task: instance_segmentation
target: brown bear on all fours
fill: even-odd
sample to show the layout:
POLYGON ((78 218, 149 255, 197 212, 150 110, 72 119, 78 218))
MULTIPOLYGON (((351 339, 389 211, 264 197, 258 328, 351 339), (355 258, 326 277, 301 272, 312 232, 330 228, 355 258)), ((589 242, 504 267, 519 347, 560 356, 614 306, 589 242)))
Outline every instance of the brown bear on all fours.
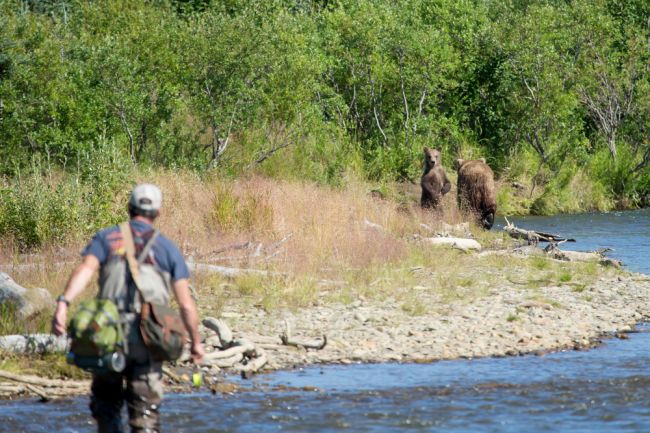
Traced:
POLYGON ((422 190, 421 201, 421 207, 425 209, 437 209, 443 196, 451 190, 451 184, 445 173, 441 163, 441 151, 424 147, 425 162, 424 167, 424 172, 421 178, 421 186, 422 190))
POLYGON ((481 225, 488 230, 493 226, 496 209, 496 191, 493 172, 490 167, 486 164, 485 159, 475 160, 467 160, 457 159, 455 166, 458 174, 457 187, 457 195, 459 210, 474 214, 481 225))

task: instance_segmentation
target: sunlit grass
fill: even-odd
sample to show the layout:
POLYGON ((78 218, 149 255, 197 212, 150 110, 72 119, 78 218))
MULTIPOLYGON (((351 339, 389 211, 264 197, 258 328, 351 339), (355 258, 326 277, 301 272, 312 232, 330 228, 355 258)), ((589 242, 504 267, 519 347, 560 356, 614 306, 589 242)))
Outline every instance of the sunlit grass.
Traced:
MULTIPOLYGON (((296 181, 281 181, 258 177, 234 181, 213 176, 201 177, 191 173, 159 170, 139 173, 138 181, 150 181, 160 185, 164 193, 164 206, 157 226, 195 261, 256 270, 234 278, 201 272, 192 276, 202 314, 219 315, 229 306, 255 306, 268 311, 303 308, 322 302, 350 303, 361 298, 378 301, 393 300, 407 313, 417 315, 429 311, 442 311, 439 307, 454 302, 472 302, 506 286, 526 290, 536 290, 545 286, 568 285, 575 291, 582 291, 599 276, 616 271, 604 270, 594 263, 564 263, 544 257, 513 257, 494 254, 480 256, 454 249, 436 247, 417 241, 416 236, 425 237, 442 228, 442 223, 457 224, 463 220, 452 199, 445 197, 443 218, 419 209, 413 186, 385 187, 379 199, 372 184, 349 179, 345 189, 339 189, 296 181)), ((78 251, 84 246, 80 243, 68 245, 63 249, 56 245, 44 246, 34 254, 25 255, 3 252, 5 263, 34 266, 16 266, 12 274, 18 283, 28 287, 45 287, 55 296, 61 293, 72 268, 79 262, 78 251)), ((515 242, 502 232, 486 231, 470 225, 471 234, 487 249, 507 248, 515 242)), ((94 296, 98 288, 94 281, 81 298, 94 296)), ((16 325, 10 331, 17 332, 28 328, 16 325)))
POLYGON ((64 354, 51 354, 24 356, 6 352, 0 352, 0 370, 2 370, 14 373, 28 375, 32 374, 48 378, 61 379, 67 378, 76 379, 90 379, 91 375, 73 365, 68 364, 64 354))

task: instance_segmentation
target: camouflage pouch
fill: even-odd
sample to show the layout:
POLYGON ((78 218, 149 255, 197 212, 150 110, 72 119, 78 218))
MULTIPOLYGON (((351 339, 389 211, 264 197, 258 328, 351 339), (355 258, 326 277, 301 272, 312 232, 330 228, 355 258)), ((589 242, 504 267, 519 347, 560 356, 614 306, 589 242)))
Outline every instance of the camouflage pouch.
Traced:
POLYGON ((147 347, 152 358, 157 361, 173 361, 177 359, 181 356, 185 339, 185 327, 178 313, 169 307, 159 304, 147 302, 142 305, 141 312, 140 330, 144 342, 147 347))
POLYGON ((110 300, 91 299, 82 302, 70 322, 68 328, 68 333, 72 340, 70 349, 76 356, 89 357, 100 357, 122 349, 124 341, 120 321, 120 316, 116 305, 110 300))

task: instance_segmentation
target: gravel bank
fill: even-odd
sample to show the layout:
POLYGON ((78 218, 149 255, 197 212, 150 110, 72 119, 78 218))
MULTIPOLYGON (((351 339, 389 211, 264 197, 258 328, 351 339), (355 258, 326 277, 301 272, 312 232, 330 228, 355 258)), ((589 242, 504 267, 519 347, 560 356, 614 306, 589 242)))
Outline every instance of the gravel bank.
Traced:
POLYGON ((269 314, 260 309, 229 307, 221 316, 232 328, 236 337, 247 338, 265 347, 269 360, 266 369, 281 369, 310 364, 401 361, 424 362, 445 359, 515 355, 573 348, 586 348, 598 343, 598 338, 632 330, 634 324, 650 319, 650 278, 640 274, 624 274, 611 278, 601 278, 593 284, 579 290, 567 285, 536 288, 532 297, 530 291, 515 287, 494 288, 484 297, 468 302, 458 301, 443 303, 423 290, 421 300, 432 307, 429 314, 412 315, 403 310, 398 302, 390 298, 380 301, 358 300, 348 305, 337 304, 319 305, 293 312, 285 311, 269 314), (325 334, 328 338, 328 345, 322 350, 308 350, 280 345, 279 335, 285 330, 285 319, 290 322, 293 336, 313 339, 325 334))

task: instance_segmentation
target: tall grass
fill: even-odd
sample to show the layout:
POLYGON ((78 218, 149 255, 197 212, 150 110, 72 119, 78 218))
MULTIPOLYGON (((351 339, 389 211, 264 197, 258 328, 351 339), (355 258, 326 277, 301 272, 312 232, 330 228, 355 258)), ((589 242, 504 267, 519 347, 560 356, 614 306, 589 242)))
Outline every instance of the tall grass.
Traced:
MULTIPOLYGON (((200 273, 194 276, 203 311, 216 315, 230 302, 242 302, 269 310, 304 307, 323 300, 348 302, 362 296, 371 299, 394 299, 409 314, 422 314, 429 295, 435 297, 435 303, 477 299, 508 280, 504 275, 511 275, 518 286, 522 281, 520 275, 540 275, 523 280, 523 285, 539 288, 539 280, 549 284, 567 282, 567 270, 552 262, 539 259, 512 261, 494 257, 480 259, 457 250, 436 249, 416 241, 414 235, 431 236, 431 230, 443 231, 442 223, 453 224, 464 220, 457 210, 453 192, 445 197, 441 214, 420 210, 417 199, 417 186, 385 187, 381 195, 377 194, 378 185, 348 178, 345 188, 326 187, 298 180, 275 180, 259 176, 235 180, 186 172, 142 169, 129 178, 113 198, 107 219, 117 221, 125 218, 124 211, 129 185, 144 181, 157 183, 163 191, 163 206, 157 226, 178 244, 185 256, 194 261, 241 268, 254 268, 268 273, 230 278, 200 273)), ((62 188, 69 193, 72 205, 61 208, 61 213, 39 213, 74 228, 75 232, 60 231, 61 236, 41 237, 41 244, 25 255, 23 239, 11 230, 4 232, 2 263, 17 265, 10 272, 16 281, 28 287, 45 287, 59 295, 72 267, 77 263, 77 254, 98 226, 84 194, 62 188), (27 263, 35 266, 19 267, 27 263)), ((474 235, 484 246, 505 245, 510 241, 500 233, 484 232, 473 226, 474 235)), ((578 274, 570 280, 572 284, 588 284, 589 278, 578 274)), ((37 187, 55 192, 47 178, 37 187)), ((24 191, 30 198, 32 193, 14 186, 16 192, 24 191)), ((84 296, 91 296, 95 289, 91 287, 84 296)), ((64 178, 57 182, 70 182, 64 178)))

